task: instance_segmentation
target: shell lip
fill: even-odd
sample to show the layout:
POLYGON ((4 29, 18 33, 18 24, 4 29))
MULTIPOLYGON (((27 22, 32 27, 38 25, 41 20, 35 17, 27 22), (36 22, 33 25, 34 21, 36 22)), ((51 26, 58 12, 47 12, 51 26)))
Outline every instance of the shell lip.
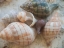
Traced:
POLYGON ((27 20, 31 20, 32 21, 30 25, 30 27, 34 26, 37 21, 37 20, 31 12, 27 12, 26 10, 26 14, 28 18, 27 20))

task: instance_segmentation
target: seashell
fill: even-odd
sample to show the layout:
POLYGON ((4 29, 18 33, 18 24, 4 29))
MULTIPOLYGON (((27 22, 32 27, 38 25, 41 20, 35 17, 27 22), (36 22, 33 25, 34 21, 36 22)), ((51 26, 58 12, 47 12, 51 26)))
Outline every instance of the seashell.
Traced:
POLYGON ((1 31, 8 25, 13 22, 18 22, 19 21, 17 17, 18 11, 12 10, 10 11, 8 12, 10 13, 5 14, 0 20, 0 31, 1 31))
POLYGON ((53 11, 59 7, 59 5, 57 4, 50 4, 46 2, 43 2, 43 0, 30 0, 26 2, 21 6, 20 7, 27 11, 28 11, 34 14, 35 16, 40 17, 46 17, 50 15, 53 11))
POLYGON ((43 29, 46 23, 42 18, 41 20, 39 20, 35 23, 35 27, 37 31, 38 34, 40 34, 42 27, 43 29))
POLYGON ((61 27, 61 23, 58 16, 58 12, 55 12, 52 17, 46 24, 44 28, 43 36, 49 46, 52 42, 57 36, 58 35, 60 34, 61 27))
POLYGON ((20 12, 17 16, 17 18, 22 22, 24 22, 28 20, 32 20, 32 22, 30 26, 33 26, 36 22, 37 21, 32 13, 24 11, 20 12))
POLYGON ((36 36, 35 32, 27 25, 24 23, 16 22, 14 22, 10 24, 4 29, 0 32, 0 38, 1 38, 9 42, 14 43, 19 45, 24 46, 31 44, 34 40, 36 36))
POLYGON ((15 22, 19 21, 17 17, 18 11, 13 10, 12 9, 9 13, 4 15, 1 19, 2 20, 5 22, 10 22, 8 23, 15 22))

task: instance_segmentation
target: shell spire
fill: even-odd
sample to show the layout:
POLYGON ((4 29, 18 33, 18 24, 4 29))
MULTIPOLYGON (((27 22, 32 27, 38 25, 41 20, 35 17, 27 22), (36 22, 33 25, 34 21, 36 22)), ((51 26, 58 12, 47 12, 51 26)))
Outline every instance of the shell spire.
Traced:
POLYGON ((45 26, 43 34, 44 38, 46 41, 47 45, 50 45, 52 42, 57 36, 58 35, 59 35, 61 28, 61 23, 58 16, 58 12, 56 12, 52 15, 52 19, 51 17, 50 21, 47 22, 45 26))

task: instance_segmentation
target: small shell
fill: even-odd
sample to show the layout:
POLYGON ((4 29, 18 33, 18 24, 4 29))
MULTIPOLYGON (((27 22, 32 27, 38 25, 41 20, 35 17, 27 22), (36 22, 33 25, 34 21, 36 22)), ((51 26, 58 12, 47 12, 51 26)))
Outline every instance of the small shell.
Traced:
POLYGON ((24 11, 20 12, 17 16, 17 18, 22 22, 24 22, 28 20, 32 20, 32 22, 30 26, 33 26, 37 21, 32 13, 24 11))
POLYGON ((56 12, 52 15, 54 16, 50 19, 51 20, 47 22, 44 29, 43 35, 48 45, 50 45, 54 38, 58 36, 57 35, 60 33, 61 27, 61 23, 58 16, 58 11, 56 14, 56 12))
POLYGON ((27 25, 23 23, 18 22, 14 22, 14 23, 9 24, 7 27, 0 32, 0 38, 1 38, 9 42, 12 42, 22 46, 28 45, 32 43, 34 41, 35 37, 36 36, 34 31, 27 25))
POLYGON ((42 0, 30 0, 26 2, 20 7, 27 11, 31 12, 32 13, 37 17, 46 17, 50 15, 51 13, 52 12, 56 9, 58 8, 58 4, 51 4, 51 5, 46 2, 45 2, 42 0))
POLYGON ((42 28, 44 28, 46 23, 43 19, 39 20, 38 20, 35 25, 36 30, 39 35, 40 33, 42 28))

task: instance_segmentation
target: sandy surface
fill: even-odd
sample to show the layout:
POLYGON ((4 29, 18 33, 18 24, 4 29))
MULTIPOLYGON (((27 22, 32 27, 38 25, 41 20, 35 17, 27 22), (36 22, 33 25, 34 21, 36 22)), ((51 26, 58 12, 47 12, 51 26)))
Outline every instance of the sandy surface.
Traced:
MULTIPOLYGON (((21 11, 20 5, 21 5, 27 0, 22 1, 24 0, 14 0, 10 2, 4 2, 0 4, 0 19, 2 17, 9 12, 9 11, 14 9, 15 10, 21 11)), ((35 40, 32 44, 26 47, 21 47, 23 48, 48 48, 46 45, 45 40, 44 40, 42 35, 38 35, 35 40)), ((64 48, 63 45, 64 47, 63 43, 64 45, 64 43, 61 42, 64 42, 63 39, 64 41, 64 34, 61 35, 61 36, 55 39, 49 48, 64 48)), ((58 12, 62 14, 59 16, 62 21, 62 26, 64 29, 64 25, 63 27, 64 24, 64 20, 63 22, 64 18, 64 14, 63 16, 64 12, 63 10, 64 8, 60 9, 59 7, 60 11, 61 12, 58 12)), ((0 48, 4 48, 2 47, 6 45, 5 43, 6 43, 4 40, 0 39, 0 48)), ((20 47, 12 44, 9 44, 9 48, 22 48, 20 47)), ((64 2, 60 3, 59 4, 63 7, 64 6, 64 2)), ((59 0, 57 0, 57 1, 58 1, 59 0)))

